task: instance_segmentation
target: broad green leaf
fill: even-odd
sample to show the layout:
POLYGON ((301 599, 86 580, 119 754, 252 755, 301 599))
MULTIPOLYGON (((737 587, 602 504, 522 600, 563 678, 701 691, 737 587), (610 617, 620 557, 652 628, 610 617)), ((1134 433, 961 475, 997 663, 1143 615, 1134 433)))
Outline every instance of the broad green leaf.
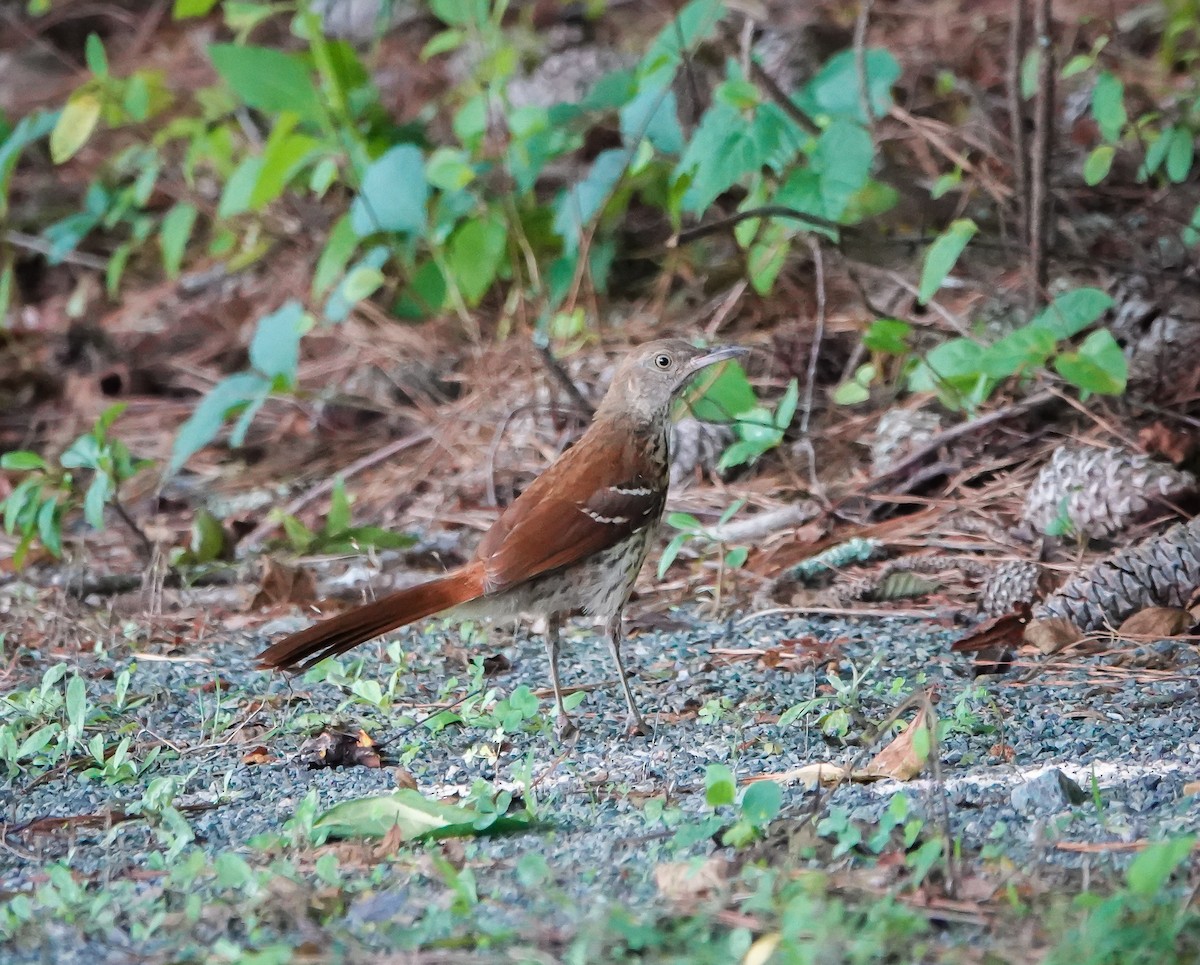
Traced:
POLYGON ((710 35, 725 12, 723 3, 718 0, 691 0, 680 11, 659 33, 651 44, 638 67, 638 72, 644 83, 670 83, 685 52, 710 35))
POLYGON ((874 157, 874 149, 869 133, 859 124, 846 120, 835 120, 819 137, 812 158, 812 163, 820 178, 821 211, 827 219, 836 221, 841 219, 852 197, 867 184, 874 157))
POLYGON ((467 304, 476 306, 492 285, 507 250, 507 228, 502 217, 495 213, 463 223, 452 235, 447 246, 446 264, 450 274, 467 304))
POLYGON ((340 322, 345 320, 358 302, 374 293, 386 280, 382 270, 390 255, 390 249, 383 245, 376 245, 367 252, 349 270, 341 282, 326 301, 323 311, 325 318, 331 322, 340 322))
POLYGON ((1186 127, 1180 126, 1175 129, 1166 157, 1166 172, 1170 182, 1178 184, 1187 180, 1190 174, 1194 157, 1194 133, 1186 127))
POLYGON ((1138 896, 1151 897, 1158 896, 1171 877, 1190 856, 1197 840, 1194 834, 1152 843, 1133 859, 1126 872, 1126 880, 1130 891, 1138 896))
POLYGON ((672 177, 679 186, 687 185, 682 198, 683 211, 700 215, 709 208, 714 200, 745 174, 755 169, 746 162, 747 124, 741 114, 726 104, 715 103, 705 112, 688 142, 672 177))
POLYGON ((773 419, 774 426, 782 432, 791 426, 798 403, 799 397, 798 379, 793 378, 789 382, 784 394, 776 409, 773 419))
POLYGON ((597 156, 590 170, 584 179, 561 194, 555 204, 554 230, 563 241, 564 247, 570 254, 578 250, 584 232, 609 198, 623 175, 631 157, 629 149, 610 149, 597 156))
POLYGON ((684 149, 684 136, 678 120, 676 98, 671 86, 647 86, 640 90, 637 96, 620 110, 620 126, 625 145, 632 145, 643 136, 656 149, 665 154, 677 155, 684 149))
POLYGON ((341 288, 343 296, 348 302, 355 304, 370 296, 381 287, 385 280, 383 272, 378 268, 365 264, 360 264, 348 273, 341 288))
POLYGON ((1112 145, 1104 144, 1098 146, 1089 153, 1083 169, 1083 176, 1086 184, 1093 186, 1103 181, 1110 171, 1116 150, 1112 145))
POLYGON ((59 461, 62 466, 69 469, 82 468, 95 469, 99 467, 100 460, 103 454, 100 443, 94 435, 89 432, 76 438, 60 457, 59 461))
POLYGON ((714 374, 702 373, 696 380, 698 387, 703 388, 703 394, 688 403, 692 416, 698 420, 710 422, 730 422, 757 406, 757 398, 744 370, 736 360, 720 366, 714 374))
POLYGON ((50 497, 44 501, 38 511, 36 519, 38 537, 41 541, 43 546, 56 557, 61 557, 62 553, 61 534, 61 507, 55 497, 50 497))
POLYGON ((225 183, 218 206, 218 218, 227 219, 251 210, 251 201, 262 174, 264 159, 260 156, 249 156, 242 160, 225 183))
POLYGON ((312 327, 312 318, 305 312, 300 302, 292 300, 286 303, 274 312, 259 319, 249 349, 249 357, 252 368, 274 380, 282 380, 289 386, 295 383, 299 354, 300 337, 312 327))
POLYGON ((760 827, 775 819, 779 814, 782 804, 782 790, 779 784, 772 780, 761 780, 750 784, 743 793, 741 804, 742 817, 760 827))
POLYGON ((856 380, 849 380, 838 385, 832 394, 832 399, 835 404, 845 406, 855 405, 863 403, 870 399, 870 391, 869 386, 863 384, 856 380))
MULTIPOLYGON (((865 123, 858 72, 854 50, 845 50, 833 56, 801 91, 797 99, 798 104, 811 115, 827 115, 865 123)), ((871 48, 865 51, 864 57, 870 106, 875 117, 883 117, 892 106, 891 89, 901 76, 901 68, 895 57, 886 49, 871 48)))
POLYGON ((987 348, 981 359, 981 369, 993 378, 1000 379, 1042 367, 1053 352, 1056 344, 1055 336, 1046 329, 1038 326, 1026 325, 1014 331, 987 348))
POLYGON ((344 532, 350 528, 351 520, 351 513, 350 502, 345 489, 344 480, 339 476, 335 480, 331 494, 330 509, 326 519, 325 530, 326 534, 335 535, 344 532))
POLYGON ((362 186, 351 207, 350 215, 353 228, 360 238, 380 231, 420 234, 426 225, 426 205, 429 189, 425 173, 424 157, 420 149, 410 144, 402 144, 390 149, 370 164, 363 178, 362 186))
POLYGON ((321 141, 303 134, 291 133, 290 129, 296 118, 294 114, 282 114, 263 151, 260 160, 259 175, 248 201, 251 210, 260 210, 281 195, 288 184, 321 150, 321 141))
POLYGON ((1076 352, 1062 353, 1054 361, 1054 369, 1068 381, 1086 393, 1109 395, 1118 395, 1124 392, 1128 374, 1127 363, 1122 349, 1107 328, 1090 333, 1076 352))
POLYGON ((220 0, 175 0, 171 16, 176 20, 207 15, 220 0))
POLYGON ((1109 71, 1103 71, 1098 76, 1092 93, 1092 113, 1100 129, 1102 137, 1109 142, 1115 142, 1120 139, 1127 121, 1127 115, 1124 103, 1124 83, 1109 71))
POLYGON ((89 89, 84 88, 72 95, 59 115, 50 136, 50 149, 52 161, 57 164, 63 163, 72 157, 80 150, 90 137, 98 123, 101 111, 101 102, 98 94, 89 89))
POLYGON ((454 148, 444 146, 433 150, 426 163, 426 176, 430 185, 444 191, 457 191, 467 186, 475 177, 475 171, 464 151, 454 148))
POLYGON ((9 183, 13 171, 24 149, 52 132, 55 128, 60 115, 56 113, 36 111, 21 118, 0 144, 0 221, 6 216, 8 207, 9 183))
POLYGON ((257 398, 261 398, 270 392, 271 385, 263 376, 253 372, 243 372, 228 377, 215 385, 196 407, 189 419, 181 426, 173 444, 171 458, 167 468, 167 476, 176 473, 191 456, 214 440, 230 414, 241 409, 257 398))
POLYGON ((940 288, 955 265, 967 244, 977 231, 977 225, 970 219, 958 219, 942 232, 929 248, 924 261, 919 288, 918 300, 922 304, 926 304, 940 288))
POLYGON ((235 44, 214 44, 209 46, 208 53, 216 70, 236 95, 248 106, 273 115, 290 110, 305 121, 316 121, 322 117, 321 103, 308 66, 300 57, 270 48, 235 44))
POLYGON ((1029 325, 1047 330, 1058 340, 1071 338, 1096 321, 1113 305, 1113 299, 1098 288, 1084 287, 1065 292, 1055 297, 1051 304, 1036 315, 1029 325))
POLYGON ((179 273, 184 255, 198 214, 196 207, 189 203, 179 202, 163 218, 159 232, 159 239, 165 271, 170 278, 176 277, 179 273))
POLYGON ((85 42, 85 61, 90 71, 97 77, 107 77, 109 72, 108 61, 102 40, 96 33, 89 33, 85 42))
POLYGON ((425 62, 436 56, 456 50, 465 42, 467 36, 464 31, 457 29, 448 29, 435 34, 423 47, 420 54, 420 59, 425 62))
POLYGON ((316 819, 312 829, 333 838, 382 837, 397 828, 403 840, 436 840, 441 838, 518 833, 528 830, 533 826, 527 819, 502 816, 481 827, 483 815, 474 809, 432 801, 413 789, 402 789, 389 794, 346 801, 331 808, 316 819))
POLYGON ((101 472, 96 472, 85 494, 84 505, 84 516, 89 525, 98 530, 104 530, 104 510, 113 492, 113 481, 107 473, 101 472))
POLYGON ((1157 138, 1149 144, 1143 164, 1139 170, 1139 177, 1144 179, 1155 173, 1162 165, 1174 142, 1175 127, 1170 125, 1162 129, 1157 138))
POLYGON ((752 286, 759 295, 769 294, 778 275, 786 262, 787 256, 791 248, 791 233, 783 223, 773 220, 762 231, 758 239, 747 251, 746 268, 752 286))
POLYGON ((46 469, 46 464, 43 458, 35 452, 19 450, 7 452, 0 456, 0 469, 12 471, 19 471, 42 470, 46 469))
POLYGON ((714 808, 724 805, 730 805, 734 803, 736 794, 736 786, 732 771, 727 765, 719 764, 709 764, 706 768, 705 774, 706 802, 710 808, 714 808))
POLYGON ((893 355, 902 355, 910 351, 908 340, 912 332, 912 326, 908 323, 897 319, 881 318, 873 322, 863 337, 863 344, 870 351, 893 355))
POLYGON ((348 214, 344 214, 335 223, 329 234, 314 271, 312 286, 312 294, 314 298, 321 296, 331 287, 344 270, 358 246, 359 238, 352 225, 348 214))

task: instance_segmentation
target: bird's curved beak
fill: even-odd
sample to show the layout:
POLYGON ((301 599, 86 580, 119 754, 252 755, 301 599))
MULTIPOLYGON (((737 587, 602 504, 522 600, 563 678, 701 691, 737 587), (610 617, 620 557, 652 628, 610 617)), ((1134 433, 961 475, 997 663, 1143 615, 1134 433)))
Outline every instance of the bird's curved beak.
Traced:
POLYGON ((739 356, 749 354, 749 349, 739 346, 730 345, 728 346, 718 346, 695 358, 687 366, 688 375, 708 366, 739 356))

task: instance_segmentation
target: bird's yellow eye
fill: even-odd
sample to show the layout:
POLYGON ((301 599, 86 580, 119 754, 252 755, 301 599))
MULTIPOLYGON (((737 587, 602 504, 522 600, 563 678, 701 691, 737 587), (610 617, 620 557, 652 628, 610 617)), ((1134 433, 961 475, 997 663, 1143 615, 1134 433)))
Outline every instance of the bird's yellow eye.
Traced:
POLYGON ((672 361, 670 356, 666 354, 658 354, 654 360, 654 364, 660 369, 665 370, 670 368, 672 364, 672 361))

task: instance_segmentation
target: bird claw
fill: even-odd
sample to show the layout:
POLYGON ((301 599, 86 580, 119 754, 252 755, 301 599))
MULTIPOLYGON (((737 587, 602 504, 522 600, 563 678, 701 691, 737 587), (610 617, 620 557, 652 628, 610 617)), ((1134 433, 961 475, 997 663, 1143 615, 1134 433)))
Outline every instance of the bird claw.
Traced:
POLYGON ((652 729, 642 720, 640 716, 632 716, 627 718, 626 723, 626 737, 650 737, 653 733, 652 729))

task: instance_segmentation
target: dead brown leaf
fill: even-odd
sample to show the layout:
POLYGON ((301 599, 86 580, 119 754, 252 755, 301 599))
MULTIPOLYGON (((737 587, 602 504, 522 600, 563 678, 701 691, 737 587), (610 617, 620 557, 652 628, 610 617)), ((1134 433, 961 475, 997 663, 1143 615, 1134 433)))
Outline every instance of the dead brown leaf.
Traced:
POLYGON ((1139 430, 1137 437, 1138 444, 1148 455, 1161 455, 1177 465, 1187 460, 1196 449, 1197 439, 1193 434, 1168 426, 1160 420, 1139 430))
POLYGON ((351 766, 380 767, 382 762, 378 747, 366 732, 360 729, 357 734, 325 730, 308 740, 301 746, 299 758, 311 768, 351 766))
POLYGON ((1182 792, 1186 797, 1200 792, 1200 781, 1192 781, 1187 783, 1183 787, 1182 792))
POLYGON ((976 653, 1014 649, 1019 645, 1026 625, 1029 621, 1030 608, 1026 605, 1013 612, 997 617, 979 626, 971 633, 957 641, 951 647, 951 652, 976 653))
POLYGON ((400 789, 406 789, 417 790, 418 786, 415 778, 409 771, 402 767, 397 766, 392 769, 393 777, 396 787, 400 789))
POLYGON ((291 567, 269 557, 264 557, 259 589, 252 601, 251 607, 255 609, 284 604, 306 604, 314 602, 316 598, 316 589, 315 582, 310 572, 302 567, 291 567))
POLYGON ((655 866, 654 877, 659 893, 678 908, 684 909, 694 907, 702 902, 715 898, 725 890, 729 877, 729 862, 723 858, 715 855, 707 858, 698 865, 690 861, 668 862, 655 866))
POLYGON ((502 653, 496 653, 483 659, 482 664, 485 677, 492 677, 509 671, 512 667, 511 661, 502 653))
POLYGON ((242 763, 248 765, 254 765, 272 763, 276 759, 272 757, 267 747, 261 745, 257 745, 242 755, 242 763))
POLYGON ((1082 640, 1084 636, 1072 622, 1064 618, 1055 617, 1030 621, 1024 631, 1024 640, 1046 655, 1050 655, 1082 640))
POLYGON ((1122 637, 1149 637, 1158 638, 1175 636, 1186 632, 1195 624, 1192 616, 1186 609, 1174 607, 1149 607, 1132 614, 1119 626, 1118 635, 1122 637))
POLYGON ((922 707, 910 725, 873 758, 864 769, 867 774, 886 777, 901 781, 911 780, 922 771, 927 761, 930 747, 929 734, 936 721, 928 722, 926 708, 922 707))

